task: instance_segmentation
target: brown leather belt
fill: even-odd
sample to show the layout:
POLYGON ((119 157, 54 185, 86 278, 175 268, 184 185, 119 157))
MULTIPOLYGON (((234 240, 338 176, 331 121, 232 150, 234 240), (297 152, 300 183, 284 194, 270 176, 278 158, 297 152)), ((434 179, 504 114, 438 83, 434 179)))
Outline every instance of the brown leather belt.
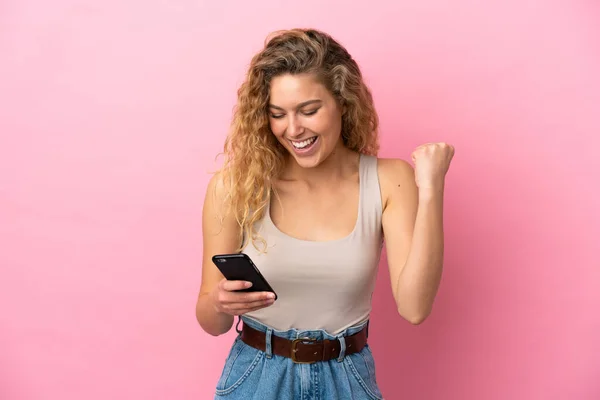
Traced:
MULTIPOLYGON (((281 356, 291 358, 295 363, 308 364, 320 361, 328 361, 339 357, 341 348, 339 340, 319 340, 302 338, 291 340, 273 335, 271 337, 271 345, 272 353, 281 356)), ((265 332, 258 331, 243 323, 241 335, 241 340, 248 345, 262 351, 266 351, 266 336, 265 332)), ((345 341, 346 347, 345 354, 351 354, 360 352, 367 343, 367 325, 362 330, 353 335, 345 337, 345 341)))

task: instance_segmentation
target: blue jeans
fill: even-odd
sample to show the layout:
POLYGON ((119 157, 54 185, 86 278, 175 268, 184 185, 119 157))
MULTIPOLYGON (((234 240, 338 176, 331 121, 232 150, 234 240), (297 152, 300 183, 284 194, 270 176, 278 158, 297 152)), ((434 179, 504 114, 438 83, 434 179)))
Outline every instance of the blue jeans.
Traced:
POLYGON ((247 317, 241 317, 244 323, 255 329, 266 333, 267 347, 264 351, 258 350, 242 342, 239 335, 235 340, 228 356, 220 378, 217 384, 215 399, 274 400, 378 400, 383 398, 376 381, 374 360, 368 344, 358 353, 348 355, 342 354, 345 347, 343 337, 359 332, 367 323, 347 329, 334 337, 322 330, 308 331, 291 330, 287 331, 278 331, 247 317), (270 339, 273 335, 289 339, 303 338, 340 340, 342 353, 338 359, 307 364, 296 364, 289 358, 272 354, 270 347, 270 339))

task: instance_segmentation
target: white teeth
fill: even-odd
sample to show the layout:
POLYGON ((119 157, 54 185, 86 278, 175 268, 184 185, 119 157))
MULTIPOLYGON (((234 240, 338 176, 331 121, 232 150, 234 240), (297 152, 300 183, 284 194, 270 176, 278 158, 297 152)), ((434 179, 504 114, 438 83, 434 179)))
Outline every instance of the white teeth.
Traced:
POLYGON ((315 137, 299 142, 296 142, 292 141, 292 145, 296 148, 298 149, 302 149, 308 146, 313 143, 316 139, 316 137, 315 137))

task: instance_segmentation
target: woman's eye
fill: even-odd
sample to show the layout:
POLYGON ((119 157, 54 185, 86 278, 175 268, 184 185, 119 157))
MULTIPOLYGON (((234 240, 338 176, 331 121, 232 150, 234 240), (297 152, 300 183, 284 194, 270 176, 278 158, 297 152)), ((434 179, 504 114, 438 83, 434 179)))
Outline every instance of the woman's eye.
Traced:
POLYGON ((311 110, 309 111, 303 112, 304 115, 308 116, 316 114, 316 112, 319 110, 317 109, 313 110, 311 110))
POLYGON ((275 119, 280 119, 285 115, 281 114, 271 114, 271 117, 275 119))

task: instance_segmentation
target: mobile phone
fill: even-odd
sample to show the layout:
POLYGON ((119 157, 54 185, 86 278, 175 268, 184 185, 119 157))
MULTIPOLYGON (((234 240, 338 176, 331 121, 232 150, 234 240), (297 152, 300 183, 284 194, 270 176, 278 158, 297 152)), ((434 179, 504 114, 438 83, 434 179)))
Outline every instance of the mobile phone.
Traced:
POLYGON ((228 254, 216 255, 212 257, 212 261, 221 272, 227 280, 234 280, 247 281, 253 283, 250 288, 238 290, 242 292, 257 292, 261 291, 272 292, 275 296, 276 301, 278 296, 252 261, 250 257, 244 253, 238 253, 236 254, 228 254))

